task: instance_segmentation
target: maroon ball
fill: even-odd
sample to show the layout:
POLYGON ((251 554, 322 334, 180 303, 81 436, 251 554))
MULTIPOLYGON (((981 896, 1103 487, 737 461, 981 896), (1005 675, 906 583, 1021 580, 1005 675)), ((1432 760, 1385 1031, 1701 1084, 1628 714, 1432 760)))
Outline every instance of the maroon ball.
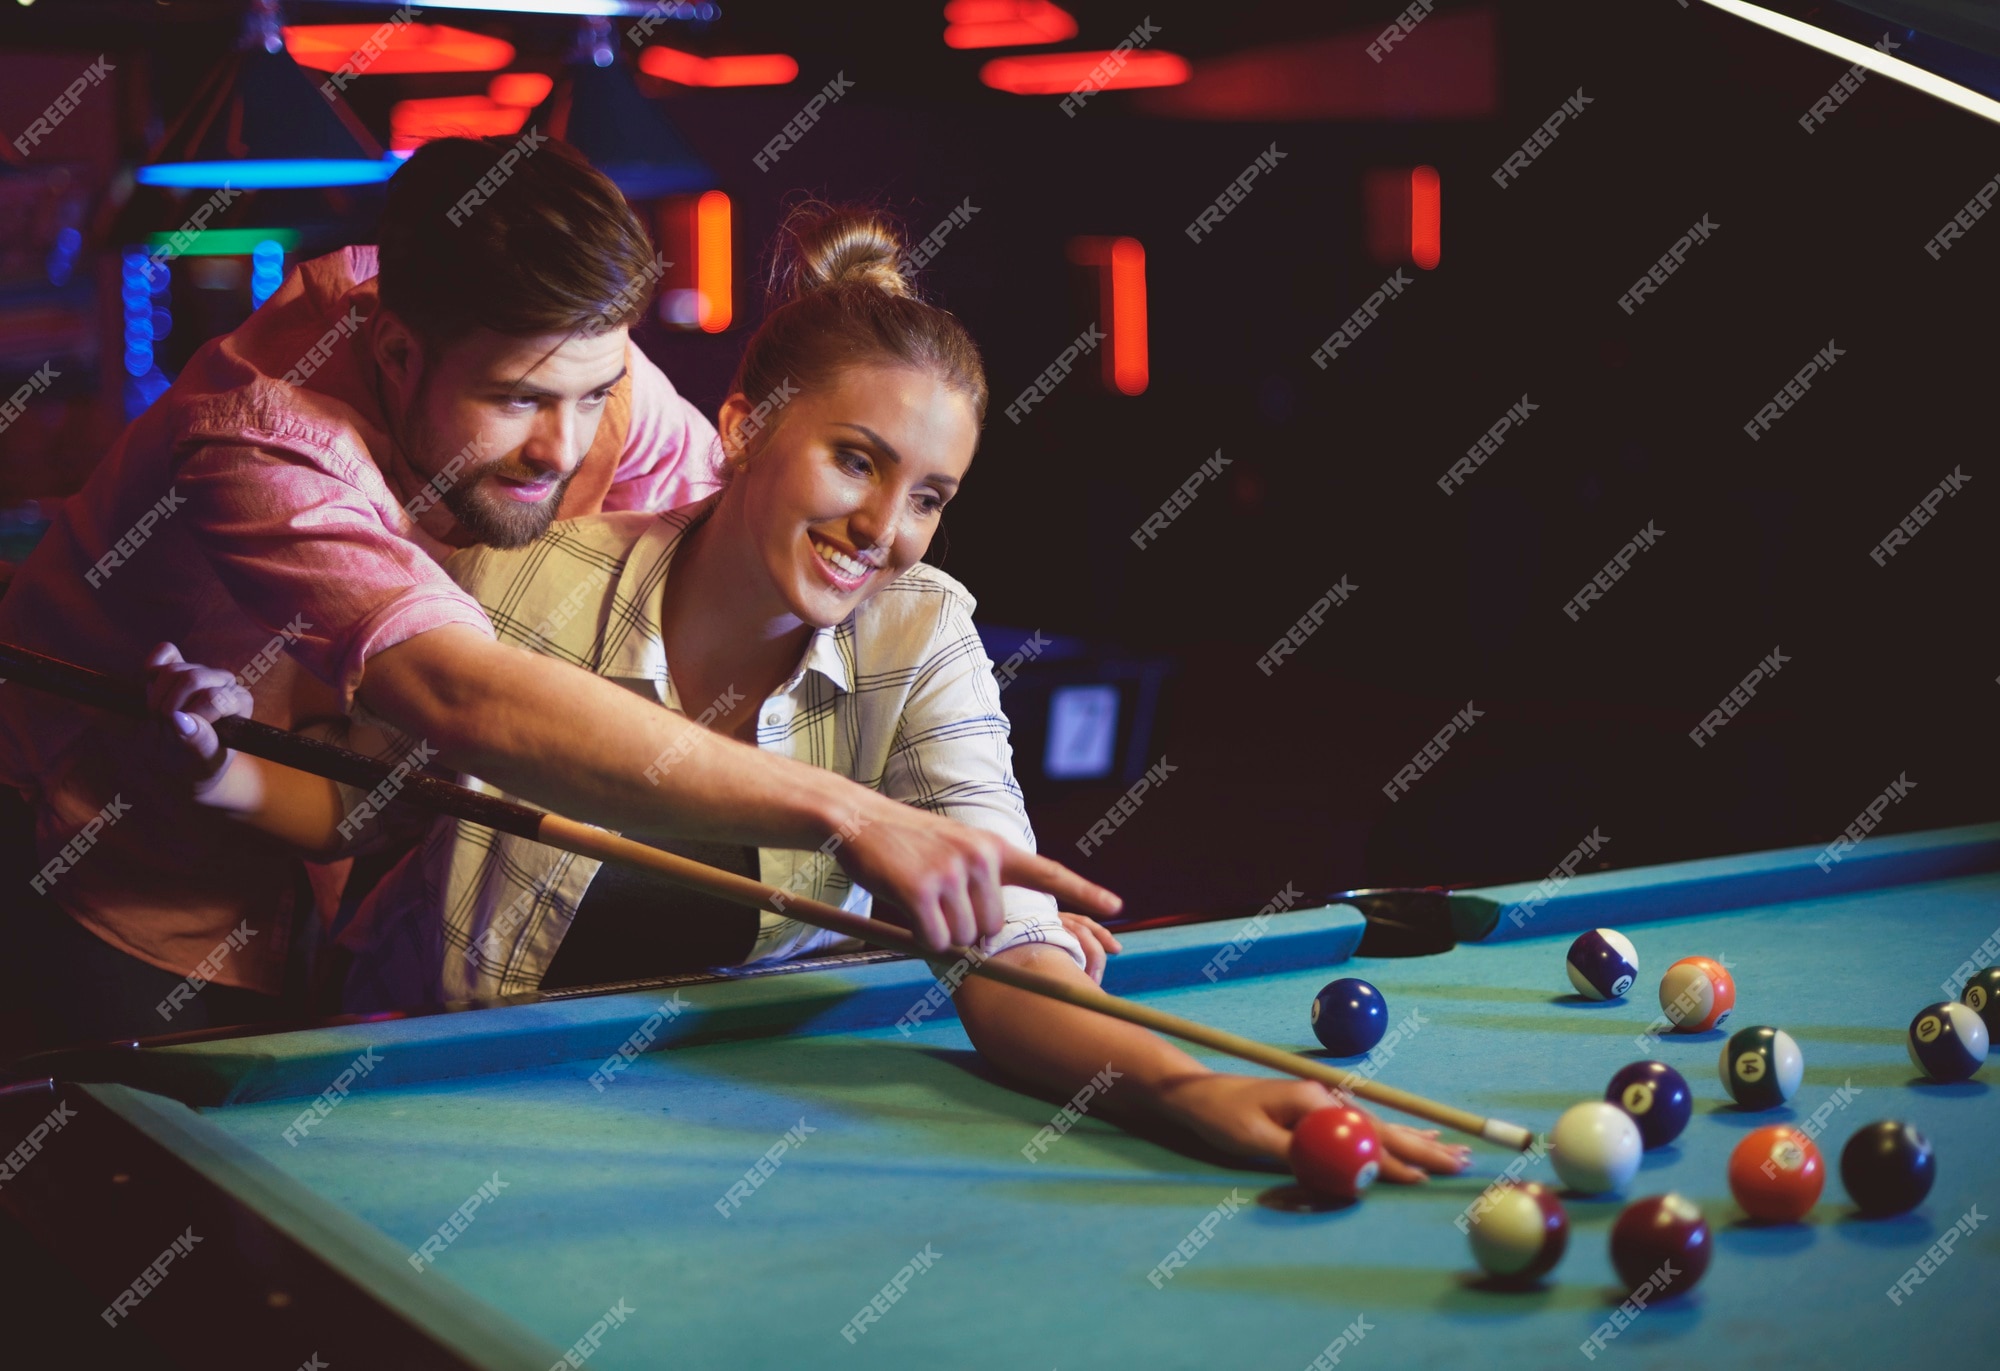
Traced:
POLYGON ((1610 1239, 1612 1261, 1627 1290, 1634 1291, 1650 1283, 1655 1298, 1684 1294, 1699 1282, 1709 1266, 1713 1244, 1710 1230, 1698 1207, 1678 1193, 1641 1198, 1625 1208, 1614 1225, 1610 1239))

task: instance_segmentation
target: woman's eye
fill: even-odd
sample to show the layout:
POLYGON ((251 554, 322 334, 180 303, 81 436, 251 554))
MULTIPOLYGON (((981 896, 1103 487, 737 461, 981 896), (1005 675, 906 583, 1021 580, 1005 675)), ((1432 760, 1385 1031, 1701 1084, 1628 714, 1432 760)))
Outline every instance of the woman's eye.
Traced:
POLYGON ((935 514, 943 508, 944 502, 940 497, 933 493, 927 492, 920 492, 912 497, 918 510, 925 515, 935 514))
POLYGON ((857 475, 867 475, 872 469, 871 463, 865 455, 849 450, 842 449, 836 451, 836 460, 845 469, 857 475))

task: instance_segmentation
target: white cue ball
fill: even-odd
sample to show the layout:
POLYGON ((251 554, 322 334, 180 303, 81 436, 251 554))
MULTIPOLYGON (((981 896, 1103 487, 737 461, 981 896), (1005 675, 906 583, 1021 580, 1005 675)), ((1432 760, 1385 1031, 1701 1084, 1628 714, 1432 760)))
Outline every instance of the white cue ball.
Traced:
POLYGON ((1639 1169, 1643 1146, 1638 1127, 1622 1109, 1603 1100, 1575 1104, 1561 1115, 1551 1135, 1552 1161, 1562 1183, 1579 1194, 1592 1195, 1623 1190, 1639 1169))

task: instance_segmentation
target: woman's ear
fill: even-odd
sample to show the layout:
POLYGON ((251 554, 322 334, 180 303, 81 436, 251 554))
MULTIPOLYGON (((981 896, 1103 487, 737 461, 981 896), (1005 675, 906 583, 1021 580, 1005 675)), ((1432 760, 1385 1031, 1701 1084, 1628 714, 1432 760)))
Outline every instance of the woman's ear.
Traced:
POLYGON ((743 393, 733 393, 723 403, 717 415, 717 429, 722 443, 725 468, 740 467, 746 459, 749 446, 756 435, 757 427, 752 424, 753 407, 743 393))

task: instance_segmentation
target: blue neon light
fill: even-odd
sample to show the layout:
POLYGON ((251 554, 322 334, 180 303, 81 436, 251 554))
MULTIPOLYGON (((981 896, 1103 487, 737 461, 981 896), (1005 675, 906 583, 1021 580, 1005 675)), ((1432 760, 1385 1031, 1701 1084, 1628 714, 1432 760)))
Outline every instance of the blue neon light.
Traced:
POLYGON ((253 309, 260 307, 278 289, 282 282, 284 253, 281 244, 268 239, 257 242, 252 250, 252 270, 250 287, 253 309))
POLYGON ((399 160, 384 158, 379 160, 351 159, 256 160, 160 163, 139 168, 136 179, 142 184, 178 188, 216 188, 226 186, 243 189, 298 188, 371 184, 387 180, 400 166, 399 160))

